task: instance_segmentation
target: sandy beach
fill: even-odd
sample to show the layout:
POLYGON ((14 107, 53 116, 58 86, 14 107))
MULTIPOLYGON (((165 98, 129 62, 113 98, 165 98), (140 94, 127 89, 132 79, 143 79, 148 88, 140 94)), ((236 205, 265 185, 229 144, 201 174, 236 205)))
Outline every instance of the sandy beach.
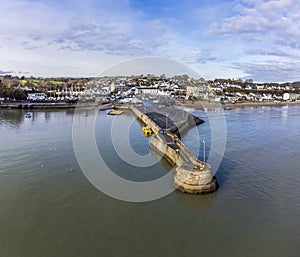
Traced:
POLYGON ((291 106, 300 105, 300 101, 296 101, 292 102, 291 101, 283 102, 274 102, 276 101, 268 102, 251 102, 231 103, 222 104, 218 103, 205 101, 177 101, 176 104, 177 106, 181 106, 189 108, 198 109, 226 109, 224 110, 239 108, 255 108, 268 107, 272 107, 291 106))

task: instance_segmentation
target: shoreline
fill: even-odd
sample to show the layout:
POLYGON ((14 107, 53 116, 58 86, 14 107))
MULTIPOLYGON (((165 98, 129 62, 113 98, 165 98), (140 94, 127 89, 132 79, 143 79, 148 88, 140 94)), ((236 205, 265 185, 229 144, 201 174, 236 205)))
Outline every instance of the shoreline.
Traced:
POLYGON ((113 104, 109 103, 101 105, 97 104, 81 103, 76 104, 62 103, 25 103, 19 102, 17 103, 1 103, 0 105, 0 109, 21 109, 25 110, 40 109, 65 109, 86 108, 92 108, 99 107, 100 110, 105 110, 113 108, 113 104))
POLYGON ((211 110, 221 109, 225 110, 249 108, 253 108, 272 107, 295 106, 296 106, 300 105, 300 101, 290 102, 253 102, 233 103, 228 103, 224 104, 216 103, 212 102, 210 103, 206 101, 200 102, 202 101, 193 101, 195 102, 190 101, 186 101, 184 102, 176 102, 176 106, 191 108, 198 110, 204 110, 206 109, 211 110))
MULTIPOLYGON (((204 101, 196 101, 187 100, 183 101, 176 101, 174 106, 180 107, 191 108, 197 110, 221 110, 242 109, 255 108, 272 107, 295 106, 300 105, 300 101, 290 102, 252 102, 232 103, 220 104, 220 103, 204 101)), ((119 109, 128 109, 128 106, 124 105, 118 106, 120 105, 115 105, 111 103, 103 104, 104 105, 82 103, 80 104, 55 103, 54 103, 17 103, 0 103, 0 109, 23 109, 27 110, 34 109, 64 109, 87 108, 91 108, 100 107, 99 110, 106 110, 114 108, 119 109)))

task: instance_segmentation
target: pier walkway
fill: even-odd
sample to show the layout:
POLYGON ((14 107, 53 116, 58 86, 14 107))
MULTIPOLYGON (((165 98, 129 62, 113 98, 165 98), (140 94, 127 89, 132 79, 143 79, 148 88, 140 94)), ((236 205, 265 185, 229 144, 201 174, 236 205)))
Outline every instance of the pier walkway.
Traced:
POLYGON ((131 106, 131 109, 135 115, 142 123, 151 128, 154 133, 151 137, 150 142, 150 146, 168 160, 173 165, 177 165, 174 177, 174 186, 180 191, 193 194, 198 194, 209 193, 217 190, 218 186, 217 180, 212 174, 210 165, 202 162, 195 157, 183 143, 180 139, 181 135, 191 128, 203 122, 202 120, 182 110, 175 108, 159 108, 151 106, 131 106))

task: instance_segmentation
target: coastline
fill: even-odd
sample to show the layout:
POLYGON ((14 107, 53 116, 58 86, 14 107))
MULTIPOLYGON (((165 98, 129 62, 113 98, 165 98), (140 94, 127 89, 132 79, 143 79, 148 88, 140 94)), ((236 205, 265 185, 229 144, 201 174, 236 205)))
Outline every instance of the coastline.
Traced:
POLYGON ((229 103, 223 104, 211 102, 203 101, 205 102, 197 101, 179 101, 181 102, 176 102, 176 105, 179 106, 196 109, 198 110, 211 109, 221 109, 226 110, 242 108, 253 108, 272 107, 293 106, 295 106, 300 105, 300 101, 290 102, 251 102, 233 103, 229 103))
MULTIPOLYGON (((183 101, 176 101, 174 106, 180 107, 191 108, 197 110, 225 110, 245 108, 245 109, 250 108, 274 107, 291 106, 296 106, 300 105, 300 101, 288 102, 274 102, 276 101, 268 102, 249 102, 233 103, 229 103, 221 104, 216 102, 200 101, 185 100, 183 101)), ((87 108, 92 108, 99 107, 100 110, 106 110, 114 108, 119 109, 128 109, 128 105, 121 105, 109 103, 101 105, 97 104, 93 104, 81 103, 77 104, 57 103, 22 103, 0 103, 0 109, 64 109, 87 108)))
POLYGON ((1 103, 0 105, 0 109, 50 109, 65 109, 86 108, 92 108, 99 107, 100 110, 105 110, 113 108, 113 104, 109 103, 101 105, 92 103, 79 103, 75 104, 61 103, 26 103, 18 102, 16 103, 1 103))

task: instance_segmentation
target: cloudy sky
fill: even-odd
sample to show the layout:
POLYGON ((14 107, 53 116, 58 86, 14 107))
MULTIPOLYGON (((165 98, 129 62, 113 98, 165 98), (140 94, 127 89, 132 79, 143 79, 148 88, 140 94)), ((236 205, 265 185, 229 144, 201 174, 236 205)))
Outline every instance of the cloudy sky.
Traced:
POLYGON ((13 72, 41 76, 97 76, 105 69, 121 61, 144 56, 153 56, 169 58, 186 64, 195 69, 206 79, 221 78, 251 78, 255 81, 295 81, 300 79, 300 0, 294 0, 159 0, 88 0, 84 1, 70 0, 0 0, 0 74, 13 72))

